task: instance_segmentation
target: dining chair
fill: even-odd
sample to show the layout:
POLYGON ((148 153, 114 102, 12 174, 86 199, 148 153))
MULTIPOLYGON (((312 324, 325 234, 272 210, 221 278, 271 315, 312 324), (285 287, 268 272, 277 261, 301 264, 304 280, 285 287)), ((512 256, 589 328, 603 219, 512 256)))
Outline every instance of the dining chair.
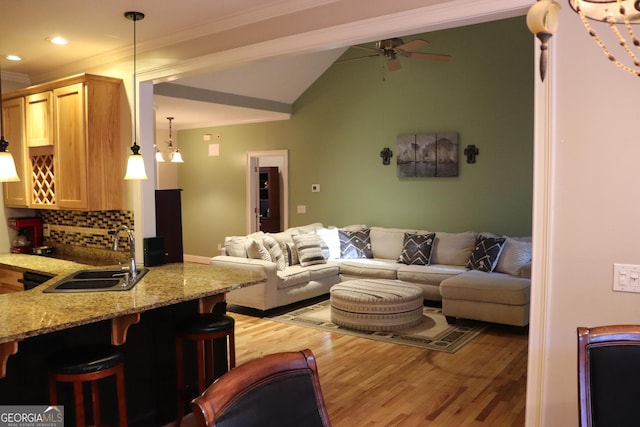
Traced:
POLYGON ((196 421, 200 427, 266 427, 270 426, 287 427, 301 426, 310 427, 329 427, 330 423, 319 380, 315 357, 309 348, 298 352, 282 352, 268 355, 250 361, 232 369, 214 382, 198 397, 193 400, 191 404, 196 421))
POLYGON ((603 426, 614 426, 618 427, 639 425, 640 413, 640 325, 612 325, 588 328, 578 327, 578 378, 580 423, 580 427, 603 426))

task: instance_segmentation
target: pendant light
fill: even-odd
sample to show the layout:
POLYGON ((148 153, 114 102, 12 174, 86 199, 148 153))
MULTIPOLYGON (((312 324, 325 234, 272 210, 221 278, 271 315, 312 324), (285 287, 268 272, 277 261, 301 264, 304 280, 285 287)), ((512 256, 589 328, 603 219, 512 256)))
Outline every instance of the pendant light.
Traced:
POLYGON ((182 163, 184 162, 182 158, 181 154, 179 150, 176 145, 175 152, 173 148, 172 137, 172 123, 173 117, 166 117, 169 121, 169 139, 168 144, 171 161, 171 162, 176 163, 182 163))
POLYGON ((18 177, 13 156, 7 150, 9 143, 4 137, 2 100, 2 83, 1 69, 0 72, 0 182, 13 182, 20 181, 20 178, 18 177))
MULTIPOLYGON (((167 153, 172 163, 184 163, 180 152, 176 145, 175 149, 172 141, 172 121, 175 117, 166 117, 169 121, 169 139, 167 142, 167 153)), ((156 162, 165 162, 164 157, 161 151, 156 148, 156 162)))
POLYGON ((132 20, 134 24, 133 39, 134 50, 133 57, 133 143, 131 147, 132 154, 130 154, 128 158, 126 174, 124 178, 126 180, 143 180, 148 179, 145 169, 144 160, 139 151, 141 147, 136 143, 137 133, 137 94, 136 71, 136 21, 144 19, 145 15, 140 12, 128 11, 124 15, 127 19, 132 20))

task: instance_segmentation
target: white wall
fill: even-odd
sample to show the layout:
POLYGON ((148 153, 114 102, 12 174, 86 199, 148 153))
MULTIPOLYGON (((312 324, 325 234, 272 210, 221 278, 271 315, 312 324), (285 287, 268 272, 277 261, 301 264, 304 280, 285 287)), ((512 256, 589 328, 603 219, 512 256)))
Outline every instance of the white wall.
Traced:
MULTIPOLYGON (((613 324, 640 324, 640 294, 612 292, 613 263, 640 264, 640 200, 637 187, 640 180, 640 139, 636 129, 640 107, 640 79, 619 69, 609 61, 587 33, 578 16, 563 1, 558 34, 551 41, 555 56, 550 84, 555 85, 555 104, 550 105, 553 124, 550 140, 549 158, 535 165, 536 182, 543 182, 541 174, 548 174, 550 187, 536 189, 547 193, 549 206, 535 205, 534 223, 543 225, 533 230, 539 244, 544 245, 544 227, 548 227, 548 265, 538 264, 533 286, 545 288, 536 300, 533 312, 540 308, 545 316, 533 319, 530 352, 530 385, 536 382, 535 377, 539 376, 542 386, 539 390, 528 387, 528 404, 538 406, 540 417, 534 422, 528 417, 528 425, 557 426, 578 426, 577 357, 577 327, 613 324)), ((599 34, 608 31, 606 26, 593 24, 599 34)), ((541 145, 544 135, 537 135, 535 143, 541 145)))

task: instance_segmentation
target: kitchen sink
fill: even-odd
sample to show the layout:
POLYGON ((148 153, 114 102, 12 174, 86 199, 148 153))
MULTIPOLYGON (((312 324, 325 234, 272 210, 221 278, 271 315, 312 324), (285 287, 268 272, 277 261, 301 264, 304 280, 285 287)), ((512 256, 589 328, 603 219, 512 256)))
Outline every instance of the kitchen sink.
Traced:
POLYGON ((104 269, 84 270, 78 271, 58 281, 43 291, 47 293, 82 292, 111 291, 123 291, 130 290, 145 275, 148 270, 146 267, 137 271, 137 275, 135 280, 130 280, 126 271, 121 269, 104 269))

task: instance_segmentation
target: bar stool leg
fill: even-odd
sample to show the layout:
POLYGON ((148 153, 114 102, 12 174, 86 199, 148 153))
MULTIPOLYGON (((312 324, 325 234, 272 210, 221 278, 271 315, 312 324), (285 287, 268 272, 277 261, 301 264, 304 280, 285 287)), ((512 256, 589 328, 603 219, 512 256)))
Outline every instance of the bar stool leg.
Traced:
POLYGON ((77 427, 85 427, 86 424, 84 406, 83 385, 81 381, 73 382, 74 393, 75 407, 77 423, 77 427))
POLYGON ((176 341, 176 370, 178 398, 178 406, 176 416, 176 427, 179 427, 184 413, 184 390, 183 351, 183 342, 181 338, 177 336, 176 341))
POLYGON ((100 393, 98 383, 97 381, 92 381, 91 384, 92 397, 93 417, 93 423, 96 427, 101 425, 101 420, 100 397, 100 393))
POLYGON ((234 338, 235 333, 233 329, 230 334, 229 336, 228 334, 229 344, 229 368, 230 370, 234 368, 235 368, 236 364, 235 345, 235 336, 234 338))
POLYGON ((125 396, 124 366, 120 366, 117 371, 116 376, 118 400, 118 407, 119 413, 120 427, 127 427, 127 423, 126 400, 122 397, 125 396))

